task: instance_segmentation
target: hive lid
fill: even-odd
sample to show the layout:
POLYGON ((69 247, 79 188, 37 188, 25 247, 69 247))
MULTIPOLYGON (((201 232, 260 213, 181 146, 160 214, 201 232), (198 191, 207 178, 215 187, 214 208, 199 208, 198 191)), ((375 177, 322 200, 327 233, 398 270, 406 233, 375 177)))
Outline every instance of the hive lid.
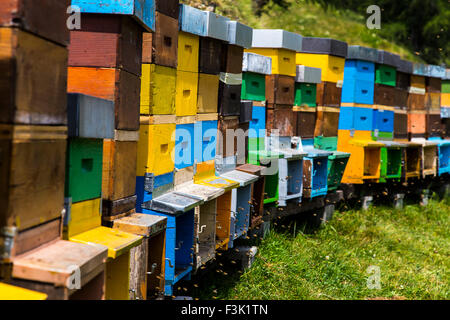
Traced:
POLYGON ((310 67, 302 65, 297 65, 296 68, 296 77, 295 81, 297 82, 304 83, 314 83, 316 84, 321 83, 321 69, 319 68, 310 67))
POLYGON ((204 203, 203 199, 189 195, 179 193, 175 192, 170 192, 163 195, 153 199, 151 201, 147 202, 142 205, 143 208, 155 211, 169 214, 174 215, 178 215, 186 212, 204 203))
POLYGON ((328 157, 332 159, 343 158, 349 158, 351 155, 351 153, 344 152, 340 151, 332 151, 332 154, 328 157))
POLYGON ((90 245, 61 240, 58 240, 39 247, 26 253, 13 258, 13 267, 12 276, 15 278, 54 284, 56 286, 67 286, 71 277, 76 270, 79 270, 81 279, 81 286, 89 281, 86 276, 93 277, 92 273, 100 267, 105 261, 107 257, 108 248, 102 245, 90 245))
POLYGON ((303 146, 303 151, 307 153, 307 157, 314 158, 323 157, 327 157, 333 154, 333 152, 331 151, 323 150, 314 148, 313 146, 303 146))
POLYGON ((301 52, 306 53, 321 54, 332 55, 345 58, 347 56, 348 46, 346 42, 328 38, 304 37, 302 40, 302 47, 301 52))
POLYGON ((127 252, 132 248, 137 246, 141 244, 142 240, 142 236, 136 235, 118 230, 105 227, 98 227, 93 229, 69 238, 70 241, 75 242, 92 245, 100 245, 108 247, 108 257, 114 259, 127 252))
POLYGON ((184 32, 189 33, 203 37, 206 36, 206 29, 207 19, 206 12, 192 7, 184 4, 180 4, 179 25, 179 29, 184 32))
POLYGON ((404 143, 395 141, 382 141, 382 142, 385 146, 386 147, 390 148, 399 147, 404 147, 408 146, 404 143))
POLYGON ((204 185, 196 184, 192 182, 188 182, 175 187, 175 191, 178 193, 196 197, 203 199, 206 202, 214 199, 224 194, 225 190, 224 189, 212 187, 204 185))
POLYGON ((132 17, 144 28, 149 32, 155 31, 155 7, 154 0, 98 0, 95 1, 91 0, 72 0, 72 6, 79 6, 82 13, 114 14, 123 15, 128 15, 132 17))
POLYGON ((401 59, 400 59, 398 67, 398 71, 401 72, 409 74, 412 74, 413 72, 413 63, 409 61, 401 59))
POLYGON ((253 33, 253 29, 248 26, 243 24, 236 21, 227 21, 228 35, 228 40, 229 44, 235 45, 246 48, 250 48, 252 44, 253 33))
POLYGON ((446 70, 444 67, 436 65, 428 65, 427 72, 429 77, 437 78, 441 78, 441 79, 446 77, 446 70))
POLYGON ((34 291, 23 288, 10 285, 4 283, 0 283, 0 300, 47 300, 47 294, 34 291))
POLYGON ((259 177, 255 175, 249 174, 242 171, 237 170, 233 170, 228 172, 227 172, 220 175, 220 177, 221 177, 238 182, 241 187, 246 186, 252 183, 257 181, 259 177))
POLYGON ((260 176, 261 176, 261 173, 264 168, 263 166, 253 165, 255 164, 243 164, 236 168, 236 170, 242 171, 253 175, 260 176))
POLYGON ((421 76, 428 76, 428 68, 426 64, 418 63, 413 63, 413 70, 412 74, 414 75, 421 76))
POLYGON ((450 140, 439 138, 441 137, 432 137, 427 141, 434 141, 439 142, 437 143, 441 146, 445 146, 450 145, 450 140))
POLYGON ((378 57, 377 62, 378 64, 382 64, 397 68, 400 62, 400 56, 396 54, 383 50, 378 50, 378 57))
POLYGON ((377 49, 365 47, 357 45, 353 45, 348 47, 347 54, 347 59, 362 60, 377 63, 378 61, 378 53, 377 49))
POLYGON ((210 11, 206 11, 206 32, 205 36, 208 37, 228 42, 228 29, 227 25, 230 19, 210 11))
POLYGON ((67 97, 68 131, 69 137, 74 137, 98 139, 113 139, 115 134, 115 123, 114 102, 103 99, 78 93, 68 93, 67 97))
POLYGON ((166 228, 167 224, 167 218, 162 216, 158 216, 150 214, 135 213, 129 216, 118 219, 114 221, 113 229, 116 229, 121 231, 143 236, 148 237, 158 233, 166 228))
POLYGON ((252 48, 268 48, 285 49, 293 51, 300 52, 302 48, 302 36, 295 33, 290 32, 280 29, 253 29, 252 48))
POLYGON ((244 52, 243 59, 243 63, 242 72, 250 72, 267 75, 271 75, 272 71, 272 58, 257 54, 256 53, 244 52))

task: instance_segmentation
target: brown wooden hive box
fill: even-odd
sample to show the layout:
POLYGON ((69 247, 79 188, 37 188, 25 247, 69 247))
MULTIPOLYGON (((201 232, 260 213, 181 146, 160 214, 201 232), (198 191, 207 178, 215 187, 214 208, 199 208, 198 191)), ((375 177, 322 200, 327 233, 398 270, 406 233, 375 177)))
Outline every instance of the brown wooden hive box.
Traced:
POLYGON ((0 123, 33 124, 48 125, 59 125, 67 123, 67 48, 58 45, 34 35, 16 28, 0 28, 0 119, 0 123))
POLYGON ((330 82, 323 82, 318 84, 317 85, 317 105, 319 106, 336 107, 340 107, 341 100, 342 88, 338 87, 336 83, 330 82))
POLYGON ((158 12, 156 12, 155 18, 156 22, 155 33, 144 33, 143 40, 142 63, 153 63, 159 65, 175 68, 177 67, 178 47, 178 20, 158 12))
POLYGON ((69 29, 65 26, 68 18, 67 9, 70 6, 71 0, 41 0, 37 1, 33 0, 2 0, 0 8, 0 27, 17 27, 64 46, 69 45, 69 29))
POLYGON ((142 29, 134 20, 129 17, 118 15, 90 14, 82 14, 82 18, 81 30, 70 31, 69 62, 69 66, 80 67, 91 67, 116 68, 124 70, 138 76, 141 76, 142 46, 142 29))
POLYGON ((267 102, 272 104, 289 105, 293 105, 295 96, 295 78, 290 76, 275 74, 277 75, 266 75, 266 96, 267 102))

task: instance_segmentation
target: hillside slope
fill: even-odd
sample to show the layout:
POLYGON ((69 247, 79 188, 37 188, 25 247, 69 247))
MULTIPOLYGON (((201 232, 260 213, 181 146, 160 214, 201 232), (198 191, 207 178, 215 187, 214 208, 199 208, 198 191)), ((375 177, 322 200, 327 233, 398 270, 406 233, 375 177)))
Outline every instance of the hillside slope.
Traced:
POLYGON ((255 9, 253 4, 254 0, 180 0, 182 2, 204 10, 209 9, 246 24, 254 28, 279 28, 298 33, 304 36, 323 37, 328 37, 345 41, 350 45, 361 45, 385 50, 399 54, 405 59, 413 61, 422 61, 416 55, 403 47, 395 44, 389 39, 382 38, 377 30, 369 30, 366 26, 366 17, 355 13, 349 10, 325 9, 316 2, 308 0, 285 0, 290 6, 288 10, 270 1, 263 9, 260 18, 255 13, 255 9))

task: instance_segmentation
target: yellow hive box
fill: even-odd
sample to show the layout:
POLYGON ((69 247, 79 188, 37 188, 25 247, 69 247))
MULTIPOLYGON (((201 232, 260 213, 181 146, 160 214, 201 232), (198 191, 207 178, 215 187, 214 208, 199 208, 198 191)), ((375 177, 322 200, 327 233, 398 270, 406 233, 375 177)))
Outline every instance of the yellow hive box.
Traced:
POLYGON ((180 30, 178 37, 178 64, 177 71, 198 72, 199 54, 199 36, 194 35, 189 33, 181 32, 180 30))
POLYGON ((153 124, 151 125, 141 124, 140 129, 140 138, 138 142, 137 171, 137 176, 143 176, 147 173, 154 173, 155 175, 159 175, 171 172, 174 170, 174 162, 173 155, 175 144, 175 135, 176 123, 171 124, 153 124))
POLYGON ((144 115, 171 114, 175 114, 176 75, 176 69, 152 64, 143 64, 142 67, 141 90, 141 102, 140 113, 144 115))
POLYGON ((177 116, 185 116, 196 115, 197 111, 197 100, 198 88, 199 74, 197 73, 181 71, 177 71, 176 89, 176 93, 175 106, 177 116))
POLYGON ((320 68, 322 71, 322 81, 337 83, 339 81, 343 81, 344 75, 345 58, 338 57, 324 54, 296 53, 296 65, 303 65, 311 67, 320 68))
POLYGON ((70 241, 80 243, 91 245, 100 245, 108 247, 108 260, 106 264, 106 272, 105 295, 105 300, 129 300, 129 295, 130 255, 130 250, 134 247, 139 246, 142 242, 142 237, 115 229, 103 227, 99 227, 70 238, 70 241))
POLYGON ((197 105, 197 109, 198 113, 217 113, 218 107, 219 80, 219 76, 215 75, 206 74, 200 73, 199 76, 198 94, 197 105))
POLYGON ((212 187, 224 189, 226 191, 239 187, 239 183, 231 180, 216 176, 215 175, 215 165, 214 160, 208 161, 196 164, 194 179, 194 183, 197 184, 212 187))
POLYGON ((338 151, 347 152, 351 153, 351 154, 342 179, 342 183, 362 184, 366 180, 375 180, 379 179, 380 173, 380 148, 385 145, 379 142, 372 141, 371 136, 371 131, 355 131, 353 138, 351 135, 350 130, 338 130, 338 151))
POLYGON ((78 234, 95 228, 101 226, 101 199, 100 198, 96 199, 90 200, 74 203, 72 203, 70 210, 70 217, 68 223, 68 225, 64 227, 64 239, 68 240, 68 238, 78 234))
POLYGON ((6 284, 0 282, 0 300, 47 300, 47 294, 34 291, 27 289, 6 284))
POLYGON ((272 58, 272 74, 278 74, 292 76, 296 76, 295 52, 290 50, 282 49, 258 48, 254 48, 250 49, 246 49, 245 51, 254 53, 266 56, 272 58))
POLYGON ((443 106, 450 107, 450 93, 441 93, 441 106, 443 106))

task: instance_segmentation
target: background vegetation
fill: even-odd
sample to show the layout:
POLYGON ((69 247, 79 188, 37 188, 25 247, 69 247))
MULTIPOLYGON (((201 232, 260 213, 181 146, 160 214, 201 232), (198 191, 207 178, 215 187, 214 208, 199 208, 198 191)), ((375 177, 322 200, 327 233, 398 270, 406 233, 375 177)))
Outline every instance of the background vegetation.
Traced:
POLYGON ((415 61, 424 61, 431 64, 445 64, 450 65, 450 8, 448 0, 412 0, 408 1, 380 0, 376 1, 370 0, 182 0, 182 2, 204 9, 214 10, 256 28, 281 28, 307 36, 324 37, 329 37, 345 41, 352 45, 357 44, 390 51, 400 54, 403 58, 415 61), (380 30, 369 30, 366 26, 366 8, 372 4, 378 4, 382 10, 382 24, 380 30))

